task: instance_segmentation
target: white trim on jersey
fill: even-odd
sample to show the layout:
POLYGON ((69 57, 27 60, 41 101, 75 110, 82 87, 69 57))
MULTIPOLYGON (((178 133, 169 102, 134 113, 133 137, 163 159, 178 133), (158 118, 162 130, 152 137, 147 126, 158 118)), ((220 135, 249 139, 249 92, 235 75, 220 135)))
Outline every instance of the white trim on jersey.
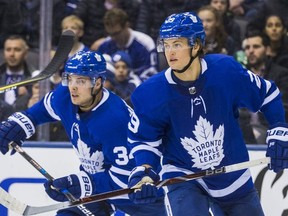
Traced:
POLYGON ((170 164, 164 164, 166 165, 162 165, 161 172, 160 170, 159 175, 161 176, 161 180, 163 175, 163 174, 173 172, 180 172, 187 175, 190 174, 191 174, 195 173, 190 170, 182 168, 180 168, 170 164))
POLYGON ((108 98, 109 96, 109 91, 107 89, 103 88, 103 96, 101 100, 97 105, 97 106, 92 109, 93 112, 95 110, 102 105, 108 98))
POLYGON ((44 98, 44 102, 43 103, 45 107, 47 112, 48 112, 51 117, 59 121, 61 120, 59 116, 55 113, 51 105, 51 98, 53 94, 53 92, 49 92, 51 93, 47 93, 44 98))
POLYGON ((129 171, 116 167, 112 165, 110 169, 110 171, 111 171, 118 174, 129 176, 131 171, 129 171))
POLYGON ((128 187, 127 186, 127 184, 126 184, 119 179, 119 178, 114 175, 113 174, 110 170, 108 172, 110 176, 114 183, 116 183, 119 187, 124 188, 128 187))
POLYGON ((198 181, 207 192, 213 197, 223 197, 228 195, 234 192, 241 187, 251 178, 251 174, 249 169, 247 169, 239 178, 230 185, 227 187, 220 190, 213 190, 209 189, 205 182, 204 183, 203 179, 198 179, 195 181, 198 181))
POLYGON ((143 145, 139 145, 133 148, 132 149, 129 155, 129 157, 133 157, 134 153, 138 151, 143 151, 143 150, 152 152, 160 157, 162 156, 162 152, 157 149, 147 145, 141 144, 143 145))
MULTIPOLYGON (((162 143, 162 139, 159 140, 151 142, 146 142, 145 140, 145 144, 146 144, 152 147, 157 147, 161 145, 162 143)), ((128 137, 128 142, 131 144, 138 142, 140 141, 133 140, 129 138, 128 137)))
POLYGON ((280 93, 279 89, 277 88, 274 92, 264 99, 264 101, 262 105, 262 107, 270 102, 277 97, 280 93))

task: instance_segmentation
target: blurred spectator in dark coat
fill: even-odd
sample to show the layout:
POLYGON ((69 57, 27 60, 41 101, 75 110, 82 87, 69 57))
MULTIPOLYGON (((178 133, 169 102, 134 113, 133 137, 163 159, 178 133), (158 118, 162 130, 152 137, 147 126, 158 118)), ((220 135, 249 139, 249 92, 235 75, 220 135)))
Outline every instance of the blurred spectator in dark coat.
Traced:
MULTIPOLYGON (((249 31, 243 43, 243 48, 247 57, 248 64, 247 67, 252 73, 261 77, 265 79, 274 81, 277 86, 282 94, 282 98, 286 114, 286 122, 288 119, 288 69, 283 67, 279 65, 274 62, 268 60, 266 53, 269 44, 269 40, 266 35, 261 32, 257 31, 249 31)), ((268 128, 268 124, 261 112, 253 113, 245 109, 240 109, 240 113, 239 122, 242 129, 244 138, 247 144, 262 144, 266 143, 266 133, 268 128)))
POLYGON ((278 13, 269 14, 271 13, 263 15, 260 16, 256 19, 248 23, 246 31, 248 32, 256 29, 263 32, 268 36, 270 40, 269 45, 267 50, 267 54, 272 60, 273 61, 287 68, 288 68, 288 44, 287 27, 285 24, 284 18, 277 14, 278 13))
POLYGON ((242 35, 240 26, 236 21, 234 18, 234 14, 230 11, 229 10, 229 0, 211 0, 210 3, 210 5, 216 9, 221 15, 222 16, 222 20, 225 30, 228 35, 232 37, 235 43, 235 50, 240 50, 241 48, 242 40, 241 35, 242 35))
MULTIPOLYGON (((17 34, 22 36, 27 41, 28 45, 31 49, 35 48, 39 48, 40 26, 40 8, 41 0, 0 0, 0 7, 1 5, 0 14, 0 23, 1 21, 0 30, 0 39, 2 39, 0 46, 3 47, 3 42, 9 35, 13 34, 17 34)), ((65 15, 65 2, 62 0, 53 0, 53 6, 52 29, 52 45, 57 45, 61 34, 61 27, 60 25, 61 21, 65 15)))
POLYGON ((112 91, 123 99, 126 103, 132 107, 132 104, 130 98, 131 95, 136 88, 138 86, 141 84, 141 80, 134 73, 131 69, 131 59, 128 53, 127 53, 123 51, 119 51, 114 54, 113 54, 111 58, 114 65, 115 70, 114 71, 114 76, 111 82, 113 86, 112 91))
MULTIPOLYGON (((12 35, 5 40, 3 53, 4 59, 4 63, 0 67, 0 84, 1 86, 21 81, 25 78, 30 77, 34 69, 31 69, 26 62, 26 59, 29 49, 25 40, 21 37, 17 35, 12 35)), ((31 88, 27 88, 23 86, 0 94, 1 113, 8 113, 12 114, 14 112, 15 104, 16 100, 22 95, 29 94, 29 91, 31 91, 31 88)))
POLYGON ((138 14, 138 9, 140 4, 139 0, 132 0, 126 1, 128 0, 81 0, 78 4, 76 8, 73 13, 77 16, 81 18, 84 23, 84 31, 85 33, 82 38, 82 42, 89 47, 97 40, 101 38, 108 36, 105 31, 103 22, 103 18, 107 10, 111 10, 113 8, 120 8, 127 12, 130 22, 131 20, 132 27, 135 21, 138 14))
POLYGON ((233 38, 226 33, 222 20, 221 15, 215 8, 209 5, 201 7, 198 11, 198 15, 199 17, 202 21, 204 28, 206 36, 205 44, 205 48, 207 53, 219 53, 231 55, 233 56, 236 51, 235 44, 233 38))
POLYGON ((287 26, 285 26, 284 21, 279 15, 272 15, 268 16, 265 22, 265 26, 264 31, 269 38, 270 42, 267 50, 267 54, 272 60, 278 64, 288 68, 288 41, 287 30, 287 26))

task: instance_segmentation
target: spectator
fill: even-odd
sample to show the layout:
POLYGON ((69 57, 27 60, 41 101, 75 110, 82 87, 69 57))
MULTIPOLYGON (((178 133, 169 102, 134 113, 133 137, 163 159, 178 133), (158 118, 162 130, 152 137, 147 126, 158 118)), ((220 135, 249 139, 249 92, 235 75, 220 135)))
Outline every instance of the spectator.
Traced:
POLYGON ((288 68, 288 44, 287 27, 285 24, 283 17, 279 16, 276 12, 275 14, 265 14, 265 16, 260 16, 252 21, 248 23, 247 27, 246 32, 252 31, 256 29, 265 32, 269 38, 270 39, 270 43, 268 47, 267 54, 272 60, 281 65, 288 68))
MULTIPOLYGON (((279 89, 282 94, 282 99, 284 106, 286 114, 286 122, 288 119, 288 69, 281 66, 272 61, 268 61, 268 58, 266 54, 267 48, 268 50, 269 41, 268 37, 264 34, 257 31, 250 31, 247 35, 243 43, 243 48, 247 57, 248 64, 247 67, 255 74, 267 80, 271 80, 275 82, 279 89)), ((264 116, 261 112, 253 113, 245 109, 240 109, 240 113, 239 122, 243 132, 244 139, 247 144, 264 144, 266 139, 266 134, 268 127, 268 122, 266 121, 264 116)))
MULTIPOLYGON (((84 24, 82 20, 78 17, 74 15, 69 15, 64 18, 61 23, 61 28, 62 32, 67 30, 71 30, 75 33, 75 37, 73 46, 68 56, 68 58, 72 57, 75 54, 80 51, 87 51, 90 49, 85 44, 81 42, 81 39, 84 33, 84 24)), ((55 73, 50 77, 50 81, 56 85, 60 83, 61 81, 61 75, 62 75, 65 63, 61 66, 59 71, 55 73)), ((52 59, 56 51, 57 50, 52 50, 50 54, 52 59)))
POLYGON ((234 17, 234 14, 230 11, 229 10, 229 0, 211 0, 210 3, 210 5, 216 9, 221 15, 222 16, 222 20, 226 33, 232 37, 235 43, 235 49, 240 51, 241 47, 242 40, 241 35, 242 35, 240 26, 236 21, 234 17))
MULTIPOLYGON (((33 69, 29 67, 26 61, 27 53, 28 55, 29 48, 25 40, 21 37, 17 35, 12 35, 6 39, 4 45, 4 63, 0 67, 0 85, 5 85, 20 81, 25 78, 30 77, 33 69)), ((1 103, 4 109, 9 109, 13 112, 16 99, 20 96, 28 93, 30 89, 25 87, 20 87, 16 89, 8 91, 0 95, 1 103)), ((3 112, 3 110, 0 111, 3 112)))
POLYGON ((109 54, 107 55, 112 55, 118 51, 122 50, 127 52, 130 56, 132 61, 131 68, 134 72, 143 81, 147 79, 154 74, 157 73, 158 65, 158 61, 155 43, 151 37, 141 32, 136 31, 130 28, 127 13, 121 9, 115 8, 110 10, 105 14, 104 19, 105 29, 108 35, 105 40, 100 46, 98 50, 99 52, 109 54))
POLYGON ((131 60, 130 55, 123 51, 119 51, 112 55, 112 61, 114 65, 115 70, 114 73, 115 74, 114 79, 110 82, 114 85, 112 90, 119 96, 129 105, 132 107, 131 100, 130 102, 130 97, 133 92, 138 85, 140 85, 141 81, 131 70, 131 60))
POLYGON ((227 34, 223 25, 221 16, 219 12, 213 7, 208 5, 209 6, 204 6, 199 9, 198 11, 198 15, 202 21, 204 28, 206 36, 205 46, 207 54, 208 53, 220 53, 225 54, 232 55, 236 52, 234 42, 234 40, 227 34))
MULTIPOLYGON (((139 0, 128 0, 130 1, 124 0, 81 0, 78 4, 76 9, 72 13, 81 18, 85 25, 84 30, 85 34, 83 36, 82 41, 86 46, 91 47, 94 42, 102 38, 107 36, 105 30, 103 22, 103 18, 106 12, 111 9, 115 7, 119 7, 126 11, 133 22, 137 19, 134 17, 138 14, 139 0)), ((92 49, 95 50, 97 49, 92 49)))
POLYGON ((84 24, 82 20, 78 17, 74 15, 72 15, 65 17, 62 21, 61 25, 62 29, 62 31, 71 30, 74 32, 76 37, 75 36, 74 44, 69 54, 69 57, 73 56, 75 54, 80 51, 88 51, 89 49, 90 48, 86 46, 80 41, 84 33, 84 24))
POLYGON ((270 43, 267 50, 267 55, 275 62, 287 68, 288 68, 288 43, 287 28, 284 24, 284 21, 280 16, 276 15, 272 15, 268 16, 265 22, 265 26, 264 31, 270 39, 270 43))

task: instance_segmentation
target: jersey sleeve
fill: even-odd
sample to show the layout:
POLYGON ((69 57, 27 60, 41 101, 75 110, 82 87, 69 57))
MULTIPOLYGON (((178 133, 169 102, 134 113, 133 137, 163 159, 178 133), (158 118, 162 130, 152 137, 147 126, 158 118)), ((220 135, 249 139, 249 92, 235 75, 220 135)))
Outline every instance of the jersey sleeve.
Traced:
POLYGON ((278 88, 273 81, 263 79, 252 72, 235 63, 236 71, 240 72, 233 75, 234 82, 233 86, 230 86, 232 92, 236 92, 234 100, 238 107, 245 107, 253 112, 262 111, 270 125, 272 125, 278 122, 285 122, 285 113, 283 104, 281 98, 282 95, 278 88))
POLYGON ((31 107, 26 110, 27 113, 32 116, 34 120, 36 125, 37 125, 49 122, 59 121, 60 117, 56 114, 57 106, 62 105, 59 102, 57 98, 61 98, 61 95, 64 89, 64 87, 60 86, 55 89, 55 90, 48 93, 38 102, 31 107))
POLYGON ((155 169, 157 169, 162 152, 162 144, 163 140, 162 137, 164 136, 167 123, 165 121, 165 110, 162 104, 163 104, 160 98, 154 97, 153 98, 149 97, 151 91, 147 92, 147 88, 139 91, 139 89, 136 89, 132 96, 132 100, 134 111, 128 126, 128 144, 131 149, 131 154, 133 154, 136 161, 136 165, 141 166, 139 165, 147 164, 151 165, 155 169))

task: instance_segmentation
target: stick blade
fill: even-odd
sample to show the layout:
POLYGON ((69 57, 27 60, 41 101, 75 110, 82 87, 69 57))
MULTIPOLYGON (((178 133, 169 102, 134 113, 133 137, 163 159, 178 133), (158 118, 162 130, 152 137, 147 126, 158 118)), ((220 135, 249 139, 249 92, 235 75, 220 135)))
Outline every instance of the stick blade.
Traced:
POLYGON ((0 93, 3 93, 17 88, 18 87, 26 85, 49 78, 51 76, 57 71, 66 60, 72 48, 74 41, 75 35, 73 31, 69 30, 68 30, 64 32, 63 32, 60 38, 56 52, 54 56, 50 62, 45 68, 44 70, 40 72, 37 76, 27 78, 15 83, 7 84, 9 85, 0 86, 0 93))
POLYGON ((15 198, 11 195, 7 193, 4 189, 0 187, 0 204, 7 208, 8 209, 12 211, 21 215, 24 213, 27 206, 28 205, 26 205, 15 198))

